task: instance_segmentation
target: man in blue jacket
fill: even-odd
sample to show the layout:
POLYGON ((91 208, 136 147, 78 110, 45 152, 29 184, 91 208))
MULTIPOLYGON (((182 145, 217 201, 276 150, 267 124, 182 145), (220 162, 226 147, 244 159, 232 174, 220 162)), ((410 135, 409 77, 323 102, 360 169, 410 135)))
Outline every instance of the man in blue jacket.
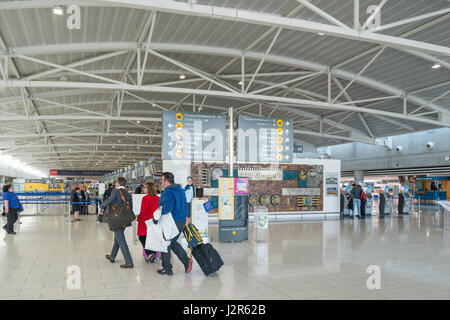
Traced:
POLYGON ((174 175, 168 171, 162 174, 161 182, 164 189, 159 200, 159 206, 162 206, 161 214, 171 214, 180 233, 176 237, 172 239, 167 249, 167 253, 161 252, 162 264, 163 269, 157 270, 158 274, 172 276, 173 274, 171 261, 171 250, 173 251, 185 267, 185 272, 188 273, 192 270, 192 260, 187 256, 186 252, 181 245, 177 241, 186 224, 187 206, 185 193, 181 186, 174 183, 174 175))

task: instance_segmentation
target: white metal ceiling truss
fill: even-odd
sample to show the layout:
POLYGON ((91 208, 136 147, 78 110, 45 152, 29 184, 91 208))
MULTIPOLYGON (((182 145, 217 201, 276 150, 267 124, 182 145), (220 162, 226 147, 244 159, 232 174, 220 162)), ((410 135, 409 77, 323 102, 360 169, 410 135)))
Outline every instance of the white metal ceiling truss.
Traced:
MULTIPOLYGON (((450 8, 443 9, 394 22, 371 29, 367 27, 375 17, 376 11, 361 25, 355 13, 354 27, 348 26, 307 0, 295 0, 300 4, 284 16, 247 10, 167 0, 103 0, 69 1, 32 0, 0 2, 0 10, 50 8, 57 4, 62 5, 77 4, 89 7, 124 7, 148 10, 146 21, 134 42, 68 43, 8 48, 0 37, 0 88, 19 88, 22 95, 0 98, 0 107, 23 103, 23 113, 2 109, 0 121, 6 129, 13 127, 14 121, 31 121, 37 123, 37 133, 16 133, 0 134, 0 138, 24 140, 43 139, 45 144, 26 144, 10 148, 9 153, 19 155, 17 149, 50 147, 53 158, 47 162, 78 160, 79 154, 61 155, 67 151, 57 149, 72 146, 76 148, 79 144, 57 144, 52 138, 71 137, 83 143, 82 137, 96 137, 96 142, 85 145, 89 154, 88 163, 92 162, 94 156, 104 152, 98 148, 114 146, 102 140, 111 137, 130 137, 136 144, 113 145, 121 147, 150 147, 141 139, 160 137, 160 131, 154 129, 161 123, 160 110, 180 110, 189 105, 193 111, 200 111, 204 108, 225 112, 227 108, 221 102, 228 101, 227 107, 233 105, 238 113, 261 115, 268 109, 268 116, 277 115, 277 111, 296 117, 296 134, 314 136, 336 142, 353 141, 374 144, 376 136, 365 117, 370 116, 412 131, 416 130, 411 124, 450 127, 446 117, 450 116, 450 108, 441 100, 449 94, 448 90, 429 100, 422 99, 417 93, 448 86, 450 82, 446 81, 409 92, 362 75, 388 47, 427 61, 438 63, 449 70, 450 47, 407 39, 412 35, 450 17, 450 8), (270 27, 243 50, 231 48, 180 43, 165 43, 152 41, 158 12, 239 22, 270 27), (326 65, 291 57, 271 54, 282 30, 296 30, 373 43, 375 46, 334 65, 326 65), (173 57, 173 54, 187 54, 224 57, 231 59, 214 73, 207 72, 173 57), (98 121, 102 124, 95 130, 86 130, 82 127, 77 132, 47 131, 46 122, 74 128, 71 121, 98 121), (81 67, 124 55, 129 57, 123 69, 108 68, 84 71, 81 67), (350 97, 348 90, 355 83, 388 95, 355 100, 350 97), (88 53, 93 52, 91 57, 61 65, 45 58, 53 54, 88 53), (57 99, 81 94, 110 93, 111 100, 95 100, 66 103, 57 99), (14 65, 18 59, 46 66, 47 70, 22 76, 14 65), (191 78, 144 84, 146 76, 155 73, 178 75, 187 74, 191 78), (394 37, 379 32, 385 30, 431 18, 424 24, 394 37), (294 18, 300 10, 310 10, 331 24, 320 23, 294 18), (328 92, 326 96, 303 86, 306 82, 326 76, 323 86, 328 92), (371 54, 371 58, 358 73, 346 71, 343 66, 371 54), (159 70, 151 67, 152 56, 176 66, 178 70, 159 70), (292 71, 260 72, 264 62, 297 69, 292 71), (388 111, 374 107, 393 100, 403 107, 403 112, 388 111), (115 132, 111 130, 112 121, 129 122, 130 132, 115 132), (183 95, 181 99, 151 99, 138 93, 162 93, 166 96, 183 95), (342 123, 356 114, 364 130, 342 123), (59 109, 76 111, 78 113, 39 114, 39 109, 49 111, 59 109), (131 111, 123 106, 137 103, 147 105, 148 109, 131 111), (241 74, 227 74, 225 70, 239 62, 241 67, 241 74), (264 39, 271 39, 264 52, 253 51, 264 39), (246 61, 257 61, 257 67, 252 73, 245 70, 246 61), (53 88, 58 90, 30 94, 29 88, 53 88), (304 110, 330 110, 331 114, 325 116, 304 110), (91 110, 83 105, 107 105, 99 109, 91 110), (76 75, 80 81, 61 80, 76 75), (318 125, 317 132, 303 125, 318 125), (332 84, 340 91, 332 97, 332 84), (156 116, 135 116, 147 112, 156 116), (408 103, 416 106, 412 111, 408 110, 408 103), (117 79, 109 78, 115 74, 121 74, 117 79), (223 100, 211 102, 209 98, 223 100)), ((376 10, 381 9, 387 1, 381 0, 376 10)), ((360 1, 354 0, 356 8, 360 1)))

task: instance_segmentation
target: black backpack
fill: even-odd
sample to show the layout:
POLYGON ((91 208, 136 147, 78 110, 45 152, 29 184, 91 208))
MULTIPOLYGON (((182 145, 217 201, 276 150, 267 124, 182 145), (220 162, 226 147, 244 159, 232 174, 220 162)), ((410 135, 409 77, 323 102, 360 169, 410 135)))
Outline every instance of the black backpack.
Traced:
POLYGON ((120 189, 119 191, 122 201, 122 203, 118 205, 113 206, 109 205, 106 213, 105 211, 105 217, 109 227, 111 231, 117 231, 123 229, 131 224, 136 218, 129 204, 125 199, 120 189))

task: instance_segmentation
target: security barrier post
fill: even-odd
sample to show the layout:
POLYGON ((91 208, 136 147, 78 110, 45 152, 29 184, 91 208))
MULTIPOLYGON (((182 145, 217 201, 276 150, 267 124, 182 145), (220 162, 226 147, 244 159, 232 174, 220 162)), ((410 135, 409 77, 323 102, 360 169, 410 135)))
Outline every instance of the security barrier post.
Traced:
POLYGON ((420 200, 421 200, 419 195, 418 209, 418 213, 420 214, 421 213, 420 204, 420 200))

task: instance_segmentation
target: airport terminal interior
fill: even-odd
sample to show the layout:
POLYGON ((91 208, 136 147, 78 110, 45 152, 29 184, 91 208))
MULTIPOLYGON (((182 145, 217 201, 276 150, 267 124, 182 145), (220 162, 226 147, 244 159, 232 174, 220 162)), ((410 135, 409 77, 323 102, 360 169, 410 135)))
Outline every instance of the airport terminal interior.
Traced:
POLYGON ((2 208, 0 236, 0 300, 407 300, 450 300, 450 1, 444 0, 88 0, 0 0, 0 200, 2 208))

